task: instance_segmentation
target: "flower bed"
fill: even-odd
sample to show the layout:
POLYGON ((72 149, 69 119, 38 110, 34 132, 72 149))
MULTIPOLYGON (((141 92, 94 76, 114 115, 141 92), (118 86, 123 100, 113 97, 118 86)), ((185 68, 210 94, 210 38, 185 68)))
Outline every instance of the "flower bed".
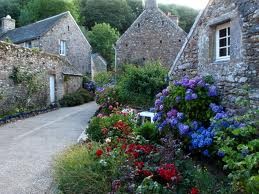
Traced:
POLYGON ((258 189, 258 150, 258 123, 256 117, 258 112, 252 111, 241 117, 234 116, 224 110, 220 103, 218 92, 210 77, 189 79, 186 77, 164 90, 156 96, 155 108, 156 112, 155 124, 147 123, 139 127, 134 111, 122 111, 122 106, 116 97, 116 91, 112 88, 98 90, 97 101, 102 105, 97 115, 92 120, 87 131, 92 142, 79 146, 79 150, 83 150, 88 154, 73 157, 79 159, 76 164, 70 163, 65 154, 58 161, 58 167, 56 179, 60 189, 65 193, 119 193, 164 194, 177 193, 181 194, 214 193, 257 193, 258 189), (77 167, 81 157, 85 160, 90 160, 92 164, 77 167), (216 173, 206 168, 209 161, 213 162, 216 173), (99 186, 104 185, 102 190, 90 189, 85 185, 99 186), (71 174, 75 175, 75 169, 80 167, 83 171, 76 171, 76 178, 72 179, 65 177, 71 174), (97 177, 98 181, 92 182, 90 177, 97 177), (223 167, 228 177, 223 174, 221 167, 223 167))

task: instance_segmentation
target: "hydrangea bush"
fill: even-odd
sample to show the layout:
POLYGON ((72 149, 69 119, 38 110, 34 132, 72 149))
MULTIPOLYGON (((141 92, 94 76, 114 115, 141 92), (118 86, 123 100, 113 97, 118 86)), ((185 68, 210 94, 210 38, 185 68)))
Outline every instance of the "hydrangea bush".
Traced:
POLYGON ((189 142, 189 149, 198 149, 206 155, 210 155, 206 149, 213 143, 214 132, 210 126, 210 119, 214 116, 218 118, 226 117, 222 107, 217 105, 219 101, 218 92, 216 87, 213 83, 212 79, 208 77, 204 78, 198 77, 191 79, 185 77, 180 81, 175 81, 172 86, 169 86, 160 93, 156 95, 155 108, 157 112, 153 120, 158 123, 158 128, 161 133, 165 133, 170 130, 172 131, 176 138, 181 138, 189 142))

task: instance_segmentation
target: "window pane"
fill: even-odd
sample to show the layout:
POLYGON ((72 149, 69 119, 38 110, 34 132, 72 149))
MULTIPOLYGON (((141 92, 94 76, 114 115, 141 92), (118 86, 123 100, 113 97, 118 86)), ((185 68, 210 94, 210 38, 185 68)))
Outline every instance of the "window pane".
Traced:
POLYGON ((226 56, 227 50, 226 48, 222 48, 221 50, 220 48, 220 57, 226 56))
POLYGON ((228 27, 228 35, 230 35, 230 27, 228 27))
POLYGON ((219 31, 219 37, 225 37, 226 35, 226 29, 223 29, 219 31))
POLYGON ((228 37, 228 47, 230 44, 230 37, 228 37))
POLYGON ((228 56, 230 56, 230 47, 228 47, 228 56))
POLYGON ((220 42, 219 46, 222 47, 226 46, 226 38, 222 38, 224 39, 220 39, 220 42))

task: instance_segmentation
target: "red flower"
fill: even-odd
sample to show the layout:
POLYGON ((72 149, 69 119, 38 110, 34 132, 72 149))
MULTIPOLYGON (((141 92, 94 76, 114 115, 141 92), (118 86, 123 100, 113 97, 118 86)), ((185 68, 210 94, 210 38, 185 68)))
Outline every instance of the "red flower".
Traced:
POLYGON ((111 104, 109 107, 109 110, 113 110, 113 106, 111 104))
POLYGON ((138 161, 134 163, 135 165, 138 169, 142 169, 144 166, 144 162, 138 162, 138 161))
POLYGON ((103 135, 106 135, 107 134, 109 130, 106 128, 102 128, 101 130, 103 135))
POLYGON ((169 182, 174 181, 178 181, 178 177, 179 178, 177 170, 175 166, 173 165, 175 164, 164 164, 162 167, 158 168, 157 172, 164 180, 169 182))
POLYGON ((152 172, 151 172, 147 170, 139 170, 137 171, 139 175, 144 175, 146 177, 153 175, 152 172))
POLYGON ((108 146, 107 148, 106 146, 106 152, 111 152, 112 151, 112 147, 108 146))
POLYGON ((98 157, 102 156, 103 152, 103 151, 99 149, 99 150, 96 151, 96 156, 98 157))
POLYGON ((190 191, 190 194, 199 194, 199 190, 197 188, 193 187, 190 191))

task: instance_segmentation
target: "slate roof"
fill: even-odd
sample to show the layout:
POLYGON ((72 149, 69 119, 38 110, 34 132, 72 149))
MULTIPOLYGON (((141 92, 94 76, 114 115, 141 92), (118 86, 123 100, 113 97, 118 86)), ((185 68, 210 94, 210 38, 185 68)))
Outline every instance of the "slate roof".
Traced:
POLYGON ((50 17, 40 21, 18 28, 8 31, 1 35, 0 33, 0 40, 3 40, 7 38, 11 39, 13 43, 17 44, 20 43, 36 39, 40 37, 47 32, 62 18, 69 13, 67 12, 65 12, 58 15, 50 17))

